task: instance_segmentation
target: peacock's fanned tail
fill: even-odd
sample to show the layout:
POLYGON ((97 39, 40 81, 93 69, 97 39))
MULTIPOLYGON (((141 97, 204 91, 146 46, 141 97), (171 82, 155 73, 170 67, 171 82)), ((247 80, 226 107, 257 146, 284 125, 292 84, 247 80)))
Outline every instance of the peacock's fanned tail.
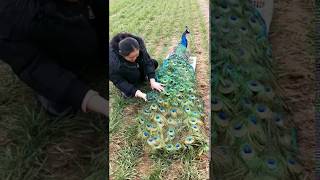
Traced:
POLYGON ((239 180, 270 179, 280 180, 287 179, 303 179, 304 171, 297 157, 298 153, 296 142, 294 124, 291 120, 287 118, 288 113, 282 100, 278 94, 279 90, 272 68, 273 67, 271 46, 267 38, 266 28, 262 18, 256 9, 251 6, 249 0, 211 0, 211 7, 211 77, 212 81, 211 86, 211 90, 212 96, 211 101, 211 116, 213 120, 211 125, 213 133, 213 151, 212 155, 213 163, 213 175, 218 179, 235 179, 239 180))
POLYGON ((157 71, 156 74, 157 81, 165 84, 165 90, 161 93, 153 91, 147 94, 148 102, 139 113, 136 119, 139 124, 139 135, 149 151, 153 153, 158 153, 172 155, 181 155, 188 151, 194 152, 198 155, 208 149, 208 137, 205 136, 204 131, 204 109, 202 99, 198 95, 196 89, 196 84, 195 73, 189 61, 190 54, 185 46, 180 43, 166 60, 165 59, 157 71))

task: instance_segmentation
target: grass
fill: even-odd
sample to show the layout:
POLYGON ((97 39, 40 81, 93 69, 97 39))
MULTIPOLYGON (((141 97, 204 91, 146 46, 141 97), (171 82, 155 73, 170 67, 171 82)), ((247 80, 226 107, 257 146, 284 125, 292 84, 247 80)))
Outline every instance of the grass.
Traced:
MULTIPOLYGON (((0 114, 0 179, 7 180, 38 180, 49 179, 47 180, 66 179, 70 180, 77 179, 106 179, 106 160, 107 156, 105 139, 106 133, 107 121, 96 114, 79 114, 73 118, 69 117, 59 119, 48 116, 40 107, 36 102, 33 91, 19 80, 14 74, 8 66, 0 61, 0 114)), ((96 84, 97 87, 103 84, 96 84)))
MULTIPOLYGON (((115 0, 110 3, 109 20, 109 38, 120 32, 129 32, 143 38, 151 56, 161 62, 167 55, 172 47, 178 44, 185 26, 188 25, 191 32, 191 36, 189 36, 189 48, 193 54, 197 49, 195 39, 192 33, 198 31, 201 33, 201 49, 205 50, 204 55, 208 57, 208 40, 207 32, 203 15, 196 0, 189 0, 173 1, 167 0, 161 1, 137 0, 133 1, 127 0, 115 0)), ((176 160, 172 160, 159 156, 153 156, 149 157, 150 163, 147 169, 141 169, 141 162, 145 153, 142 145, 137 138, 136 134, 137 130, 132 118, 132 114, 127 114, 126 110, 130 109, 137 113, 137 110, 142 107, 143 101, 135 99, 124 99, 116 88, 110 82, 110 120, 109 135, 110 149, 109 156, 111 157, 109 165, 110 171, 109 175, 111 179, 119 180, 126 179, 148 179, 152 180, 165 179, 169 176, 173 175, 180 179, 206 179, 197 172, 197 166, 202 162, 191 157, 184 159, 176 160), (179 169, 183 172, 178 172, 175 168, 177 162, 186 162, 186 167, 179 169)))

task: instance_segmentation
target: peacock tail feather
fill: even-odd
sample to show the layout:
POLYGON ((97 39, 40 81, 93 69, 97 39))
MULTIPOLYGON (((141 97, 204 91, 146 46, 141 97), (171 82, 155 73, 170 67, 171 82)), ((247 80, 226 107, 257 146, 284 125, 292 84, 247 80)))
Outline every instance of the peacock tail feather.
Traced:
POLYGON ((288 179, 302 179, 304 175, 304 171, 297 157, 298 153, 296 142, 294 124, 291 120, 287 118, 288 113, 284 103, 279 95, 279 87, 276 81, 276 77, 273 71, 273 66, 271 46, 267 38, 266 27, 262 18, 258 11, 250 4, 249 0, 212 0, 211 3, 211 77, 212 81, 211 86, 211 91, 212 95, 211 102, 211 116, 213 120, 211 125, 213 133, 212 142, 213 175, 218 179, 238 179, 252 180, 257 179, 279 180, 288 179))
POLYGON ((179 44, 167 59, 165 59, 157 71, 156 76, 158 82, 165 84, 165 90, 161 93, 153 91, 147 93, 148 102, 138 114, 136 119, 139 125, 139 136, 146 145, 146 149, 153 153, 158 153, 172 155, 181 155, 188 151, 196 152, 199 155, 208 150, 208 139, 204 132, 204 104, 200 96, 198 96, 196 89, 196 82, 195 73, 190 63, 190 54, 187 48, 183 44, 179 44))

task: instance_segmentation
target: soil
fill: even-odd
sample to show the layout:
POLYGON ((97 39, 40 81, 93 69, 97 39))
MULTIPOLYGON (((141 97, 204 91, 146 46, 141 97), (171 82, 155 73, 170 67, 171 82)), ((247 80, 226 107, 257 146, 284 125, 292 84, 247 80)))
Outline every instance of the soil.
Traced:
POLYGON ((273 59, 276 64, 276 73, 279 75, 277 80, 283 91, 283 98, 290 108, 292 112, 289 118, 293 120, 298 131, 298 143, 301 153, 300 157, 301 157, 303 165, 306 169, 307 173, 313 177, 312 171, 314 171, 314 160, 313 162, 316 141, 315 140, 315 110, 314 106, 315 98, 315 68, 314 59, 311 53, 312 48, 308 40, 310 40, 308 34, 313 26, 312 22, 313 18, 314 6, 312 1, 298 0, 277 0, 274 5, 274 13, 270 31, 270 40, 273 47, 273 59))

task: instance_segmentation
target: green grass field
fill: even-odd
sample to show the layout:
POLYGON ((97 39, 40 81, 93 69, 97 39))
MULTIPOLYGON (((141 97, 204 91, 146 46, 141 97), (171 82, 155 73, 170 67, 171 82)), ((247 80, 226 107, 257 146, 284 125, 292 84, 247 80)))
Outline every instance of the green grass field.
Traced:
MULTIPOLYGON (((76 116, 72 118, 65 118, 59 119, 48 116, 40 107, 35 100, 33 91, 23 83, 14 75, 9 66, 0 61, 0 160, 0 180, 74 180, 85 179, 89 180, 100 179, 107 179, 106 169, 107 167, 106 161, 107 157, 106 146, 106 135, 107 120, 99 115, 90 113, 86 114, 80 113, 76 116)), ((105 82, 92 84, 99 89, 105 89, 105 82)))
MULTIPOLYGON (((201 11, 197 0, 182 0, 178 1, 168 0, 159 1, 151 0, 114 0, 110 2, 109 23, 109 35, 110 39, 116 34, 120 32, 128 32, 142 37, 145 41, 148 51, 152 57, 156 59, 161 63, 173 47, 178 44, 181 34, 187 24, 192 34, 189 38, 189 48, 192 54, 197 56, 202 53, 203 61, 208 61, 208 33, 206 28, 205 19, 201 11)), ((109 174, 110 178, 115 180, 134 179, 148 179, 152 180, 161 179, 183 179, 185 180, 208 179, 208 156, 202 156, 198 159, 191 157, 187 157, 177 160, 169 160, 164 158, 151 156, 144 151, 143 146, 136 138, 137 127, 133 119, 138 109, 142 106, 143 102, 137 99, 125 99, 121 97, 119 92, 114 86, 110 83, 110 98, 109 151, 109 174)))

